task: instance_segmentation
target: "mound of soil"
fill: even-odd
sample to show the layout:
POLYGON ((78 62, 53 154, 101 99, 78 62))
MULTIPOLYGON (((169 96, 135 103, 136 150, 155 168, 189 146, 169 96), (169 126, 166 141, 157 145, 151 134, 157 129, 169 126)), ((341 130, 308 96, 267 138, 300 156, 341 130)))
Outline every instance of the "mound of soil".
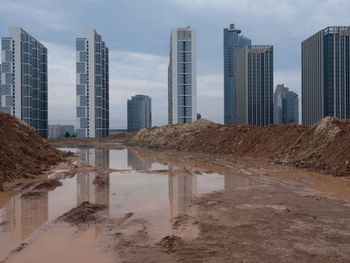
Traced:
POLYGON ((0 110, 0 185, 5 182, 21 178, 29 178, 40 174, 51 165, 54 165, 63 160, 70 154, 59 151, 45 142, 33 128, 29 126, 24 122, 0 110))
POLYGON ((99 217, 98 212, 103 210, 106 209, 106 206, 101 204, 92 204, 87 201, 86 201, 82 203, 77 207, 72 209, 68 212, 64 214, 57 219, 58 221, 62 221, 72 224, 70 225, 78 226, 82 224, 95 223, 99 222, 101 218, 99 217))
POLYGON ((350 175, 350 120, 343 120, 332 117, 327 117, 310 127, 295 124, 273 125, 265 127, 260 127, 249 125, 222 125, 203 119, 191 123, 168 125, 140 130, 137 134, 128 141, 129 144, 160 148, 173 149, 188 151, 229 154, 240 156, 247 156, 257 158, 261 158, 308 168, 325 171, 337 176, 343 176, 350 175))

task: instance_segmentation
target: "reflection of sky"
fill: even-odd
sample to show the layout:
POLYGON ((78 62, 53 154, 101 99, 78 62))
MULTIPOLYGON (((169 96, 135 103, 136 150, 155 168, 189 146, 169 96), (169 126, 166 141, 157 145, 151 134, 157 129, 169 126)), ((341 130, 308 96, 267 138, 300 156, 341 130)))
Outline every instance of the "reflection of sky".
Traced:
MULTIPOLYGON (((203 174, 189 175, 188 171, 181 175, 182 168, 177 166, 168 166, 142 158, 135 154, 128 154, 128 150, 83 149, 78 151, 84 163, 88 161, 90 165, 97 165, 119 169, 129 169, 133 167, 139 169, 170 169, 169 174, 147 174, 134 171, 122 172, 114 172, 107 176, 105 185, 96 186, 93 182, 96 176, 95 172, 82 173, 72 178, 62 180, 63 185, 46 194, 40 199, 23 200, 18 196, 14 196, 0 211, 0 219, 10 221, 4 226, 0 227, 0 260, 10 251, 47 221, 51 221, 73 208, 82 201, 89 201, 93 203, 101 203, 108 206, 107 214, 111 217, 120 217, 129 212, 135 212, 134 218, 145 218, 150 224, 150 231, 156 239, 171 233, 171 219, 188 211, 186 204, 196 196, 206 193, 222 190, 229 190, 241 186, 253 184, 252 180, 245 177, 229 176, 222 176, 218 174, 203 174)), ((100 230, 95 231, 96 236, 100 230)))

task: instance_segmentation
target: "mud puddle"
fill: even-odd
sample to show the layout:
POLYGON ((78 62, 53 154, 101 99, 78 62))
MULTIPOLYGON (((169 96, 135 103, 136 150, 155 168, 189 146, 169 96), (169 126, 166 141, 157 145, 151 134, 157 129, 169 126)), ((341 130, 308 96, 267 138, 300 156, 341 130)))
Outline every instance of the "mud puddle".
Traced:
POLYGON ((141 230, 146 227, 150 240, 156 242, 167 236, 177 235, 186 240, 196 238, 199 232, 198 228, 192 224, 187 227, 176 227, 177 221, 185 216, 190 216, 196 213, 196 208, 187 205, 202 194, 223 190, 227 190, 240 186, 255 184, 258 180, 246 177, 222 175, 209 171, 205 172, 181 164, 175 165, 166 158, 155 162, 153 158, 148 158, 148 153, 140 154, 140 150, 136 151, 129 149, 116 150, 102 149, 70 149, 79 155, 79 162, 92 166, 112 169, 117 171, 100 174, 94 171, 76 174, 74 177, 61 180, 62 185, 50 192, 46 192, 32 198, 23 198, 20 194, 14 196, 4 205, 0 209, 0 262, 23 262, 24 257, 26 262, 52 262, 52 255, 55 255, 55 262, 64 262, 70 258, 79 262, 102 262, 119 261, 114 254, 113 258, 104 248, 109 246, 100 238, 104 230, 98 225, 89 226, 82 232, 76 232, 73 227, 54 221, 61 215, 87 201, 93 204, 102 204, 107 208, 102 211, 102 216, 109 219, 120 218, 129 213, 133 213, 133 218, 142 220, 142 224, 138 221, 133 219, 137 224, 136 228, 142 225, 141 230))

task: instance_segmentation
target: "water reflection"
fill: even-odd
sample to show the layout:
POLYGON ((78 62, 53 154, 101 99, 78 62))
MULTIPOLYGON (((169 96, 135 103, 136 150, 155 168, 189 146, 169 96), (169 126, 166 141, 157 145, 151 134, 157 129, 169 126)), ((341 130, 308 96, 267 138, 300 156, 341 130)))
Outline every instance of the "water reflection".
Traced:
POLYGON ((34 199, 23 199, 19 196, 12 197, 5 205, 2 210, 3 216, 3 220, 4 224, 2 227, 2 231, 6 233, 10 233, 12 242, 18 243, 25 239, 48 220, 48 209, 49 205, 48 198, 48 193, 44 193, 39 197, 33 200, 34 199))
MULTIPOLYGON (((234 176, 193 172, 187 160, 183 160, 179 163, 159 152, 138 150, 78 149, 81 162, 88 165, 104 168, 125 169, 129 167, 135 170, 141 170, 160 169, 169 170, 169 174, 148 174, 134 171, 110 174, 106 169, 100 169, 96 172, 79 173, 74 178, 63 180, 63 185, 52 192, 46 193, 35 199, 21 199, 18 195, 13 197, 0 211, 2 215, 2 221, 7 222, 0 229, 0 247, 9 252, 46 222, 56 218, 63 213, 85 201, 107 205, 104 215, 114 217, 123 216, 125 212, 133 211, 139 216, 147 219, 155 227, 152 229, 162 229, 162 235, 174 230, 171 221, 181 215, 194 214, 194 210, 188 207, 188 203, 201 194, 219 190, 231 191, 238 187, 251 185, 257 183, 250 177, 234 176), (99 183, 93 183, 100 176, 99 183), (10 248, 9 243, 13 243, 10 248)), ((86 234, 92 239, 96 239, 103 230, 97 227, 91 227, 86 234)), ((194 236, 191 229, 187 231, 187 236, 194 236)), ((0 251, 0 260, 4 252, 0 251)))
POLYGON ((131 167, 132 169, 139 170, 148 170, 152 169, 152 163, 150 160, 146 159, 141 159, 136 153, 129 149, 127 149, 128 161, 128 167, 131 167))

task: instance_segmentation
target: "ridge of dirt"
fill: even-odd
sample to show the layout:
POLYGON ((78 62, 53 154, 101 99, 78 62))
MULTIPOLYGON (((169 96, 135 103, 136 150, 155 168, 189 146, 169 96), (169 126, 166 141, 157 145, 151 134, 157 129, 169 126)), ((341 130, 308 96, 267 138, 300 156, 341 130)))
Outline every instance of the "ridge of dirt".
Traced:
POLYGON ((21 178, 31 178, 42 173, 49 168, 49 166, 54 165, 71 155, 71 153, 61 152, 45 142, 35 130, 24 122, 11 115, 0 110, 0 190, 2 183, 21 178))
POLYGON ((336 176, 350 176, 350 120, 339 119, 332 117, 326 117, 310 127, 294 124, 272 125, 265 127, 261 127, 249 125, 222 125, 203 119, 191 123, 167 125, 159 127, 146 128, 141 130, 134 136, 128 140, 128 145, 137 145, 157 148, 174 149, 186 151, 229 154, 237 156, 247 156, 257 158, 268 159, 278 163, 288 164, 292 164, 298 167, 309 168, 329 173, 336 176))

